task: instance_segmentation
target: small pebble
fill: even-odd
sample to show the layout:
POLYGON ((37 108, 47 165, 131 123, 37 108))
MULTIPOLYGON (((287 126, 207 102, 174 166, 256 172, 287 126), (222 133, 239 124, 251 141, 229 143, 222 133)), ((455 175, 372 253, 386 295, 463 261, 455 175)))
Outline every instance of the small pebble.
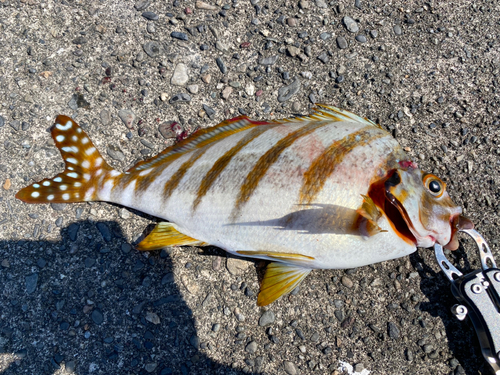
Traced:
POLYGON ((349 16, 345 16, 342 21, 348 31, 355 33, 359 31, 359 28, 357 23, 350 17, 349 16))
POLYGON ((216 58, 216 63, 220 70, 222 74, 226 74, 227 72, 227 68, 225 64, 221 58, 219 57, 216 58))
POLYGON ((160 18, 159 17, 156 13, 149 11, 145 11, 147 12, 143 12, 142 15, 143 17, 149 20, 156 21, 160 18))
POLYGON ((144 51, 147 55, 151 57, 155 57, 159 55, 161 48, 160 50, 160 45, 158 42, 154 41, 152 41, 145 43, 143 46, 144 51))
POLYGON ((300 90, 301 86, 301 82, 297 77, 291 84, 280 88, 278 91, 278 99, 277 97, 278 102, 282 103, 287 101, 300 90))
POLYGON ((275 322, 275 315, 273 311, 272 310, 268 310, 262 314, 259 320, 259 326, 263 326, 262 327, 270 325, 275 322))
POLYGON ((182 32, 177 32, 175 31, 173 32, 169 35, 173 38, 185 41, 188 41, 188 36, 187 34, 182 32))
POLYGON ((367 41, 367 39, 365 35, 360 34, 355 37, 356 41, 360 42, 361 43, 366 43, 367 41))
POLYGON ((120 118, 125 125, 130 129, 132 129, 135 121, 136 117, 135 113, 131 110, 123 109, 118 112, 119 119, 120 118))
POLYGON ((393 323, 392 322, 388 322, 388 331, 389 337, 395 340, 399 339, 400 335, 400 331, 398 327, 393 323))
POLYGON ((175 68, 173 74, 171 78, 171 83, 172 85, 183 86, 187 83, 189 79, 187 66, 183 63, 179 63, 175 68))
POLYGON ((336 39, 337 44, 340 49, 346 49, 348 46, 347 40, 344 37, 340 36, 336 39))
POLYGON ((258 347, 257 343, 255 341, 251 341, 245 348, 245 351, 252 354, 256 352, 258 347))

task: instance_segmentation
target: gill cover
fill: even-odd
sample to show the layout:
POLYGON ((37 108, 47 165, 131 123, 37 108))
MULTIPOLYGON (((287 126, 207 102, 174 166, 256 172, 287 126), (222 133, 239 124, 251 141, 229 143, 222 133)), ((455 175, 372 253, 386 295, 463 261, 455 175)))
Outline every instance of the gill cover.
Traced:
POLYGON ((408 227, 414 236, 419 247, 431 247, 436 242, 452 250, 458 249, 458 241, 451 241, 455 231, 452 227, 454 220, 461 214, 462 208, 453 203, 446 190, 446 184, 435 175, 422 172, 419 168, 410 167, 403 169, 397 169, 390 182, 386 184, 386 193, 388 200, 397 207, 408 227))

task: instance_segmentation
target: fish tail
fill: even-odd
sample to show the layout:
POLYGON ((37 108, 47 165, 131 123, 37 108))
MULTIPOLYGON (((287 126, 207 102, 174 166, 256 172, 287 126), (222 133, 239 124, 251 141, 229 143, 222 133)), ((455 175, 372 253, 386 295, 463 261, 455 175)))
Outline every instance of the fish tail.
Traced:
POLYGON ((122 174, 111 167, 102 157, 87 135, 76 122, 67 116, 59 115, 51 129, 51 134, 66 164, 64 171, 51 179, 45 179, 22 189, 16 194, 16 198, 28 203, 63 203, 104 200, 101 193, 109 188, 107 181, 114 179, 122 174))

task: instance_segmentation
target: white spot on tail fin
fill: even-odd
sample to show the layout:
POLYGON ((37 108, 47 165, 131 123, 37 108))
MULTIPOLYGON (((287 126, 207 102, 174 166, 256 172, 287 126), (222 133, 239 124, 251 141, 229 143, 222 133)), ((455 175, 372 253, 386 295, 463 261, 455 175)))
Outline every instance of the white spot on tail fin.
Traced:
POLYGON ((90 162, 88 160, 84 160, 82 163, 82 167, 88 169, 90 166, 90 162))
POLYGON ((47 196, 47 200, 51 201, 52 200, 54 199, 54 195, 52 194, 47 196))
POLYGON ((82 129, 81 128, 77 128, 77 133, 81 133, 82 131, 82 129))
POLYGON ((111 170, 109 173, 110 178, 111 177, 115 177, 120 175, 121 173, 119 171, 115 170, 111 170))
POLYGON ((75 134, 73 137, 72 135, 72 139, 75 143, 78 139, 78 138, 75 134))
POLYGON ((87 173, 86 172, 83 176, 83 178, 86 180, 84 181, 89 181, 91 177, 91 175, 87 173))
POLYGON ((50 186, 50 181, 45 181, 41 184, 44 186, 50 186))
POLYGON ((64 146, 66 147, 62 147, 62 150, 67 152, 71 152, 78 153, 78 151, 79 151, 77 146, 64 146))
POLYGON ((139 176, 144 176, 148 174, 152 171, 152 168, 148 168, 150 169, 147 169, 139 173, 139 176))
POLYGON ((90 156, 91 155, 96 151, 96 148, 95 147, 91 147, 86 150, 85 151, 86 155, 90 156))
POLYGON ((35 192, 31 193, 31 196, 34 198, 36 198, 40 196, 40 193, 38 192, 35 192))
POLYGON ((79 182, 76 182, 72 185, 75 187, 80 187, 83 185, 79 182))
POLYGON ((66 138, 62 135, 58 135, 57 137, 56 135, 56 140, 59 142, 63 142, 65 139, 66 138))
POLYGON ((67 125, 57 124, 56 123, 56 128, 63 131, 69 130, 72 126, 72 122, 70 121, 69 121, 65 124, 67 125))
POLYGON ((88 143, 89 142, 89 138, 85 137, 84 137, 81 139, 81 143, 84 145, 88 143))
POLYGON ((78 178, 78 174, 75 172, 70 172, 72 173, 67 173, 67 176, 72 178, 76 178, 74 179, 78 178))
POLYGON ((31 185, 35 188, 39 188, 40 186, 40 185, 35 183, 36 184, 31 185))
POLYGON ((57 177, 52 180, 55 182, 62 182, 62 178, 61 177, 57 177))
POLYGON ((69 163, 73 163, 72 164, 78 165, 78 161, 74 158, 68 158, 65 160, 69 163))
POLYGON ((67 190, 67 185, 63 185, 65 184, 61 185, 60 184, 59 189, 65 191, 63 190, 67 190))
POLYGON ((98 157, 95 162, 95 164, 98 168, 100 166, 103 160, 101 157, 98 157))
POLYGON ((62 198, 65 200, 69 200, 70 196, 68 193, 66 193, 62 195, 62 198))

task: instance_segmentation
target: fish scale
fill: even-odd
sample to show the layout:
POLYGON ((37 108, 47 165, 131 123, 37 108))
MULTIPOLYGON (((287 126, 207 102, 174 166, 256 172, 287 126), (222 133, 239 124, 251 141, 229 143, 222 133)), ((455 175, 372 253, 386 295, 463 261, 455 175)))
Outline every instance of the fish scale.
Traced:
POLYGON ((52 136, 66 163, 65 171, 52 179, 47 179, 22 189, 16 196, 27 203, 72 202, 99 200, 112 202, 136 209, 168 221, 159 223, 137 247, 141 250, 152 250, 175 245, 215 245, 235 255, 270 261, 256 302, 260 305, 268 304, 294 288, 315 268, 351 268, 404 256, 414 251, 417 245, 422 246, 438 241, 451 244, 454 233, 449 225, 461 211, 451 200, 445 191, 445 184, 435 176, 421 172, 390 134, 372 122, 346 111, 320 105, 312 115, 268 122, 254 121, 245 116, 225 121, 214 127, 201 130, 149 160, 143 161, 124 173, 115 170, 106 163, 88 137, 74 121, 65 116, 58 116, 52 129, 52 136), (439 186, 443 191, 435 193, 439 186))

